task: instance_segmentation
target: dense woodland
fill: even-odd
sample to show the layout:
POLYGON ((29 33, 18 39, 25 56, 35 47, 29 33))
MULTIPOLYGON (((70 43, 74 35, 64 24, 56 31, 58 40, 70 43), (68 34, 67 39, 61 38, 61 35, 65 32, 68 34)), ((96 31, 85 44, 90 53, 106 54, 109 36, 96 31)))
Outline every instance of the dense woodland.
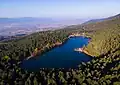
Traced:
POLYGON ((67 38, 68 34, 66 34, 65 35, 64 30, 62 31, 57 31, 51 32, 53 31, 41 32, 35 33, 31 35, 26 36, 23 38, 18 40, 14 40, 6 43, 7 42, 3 42, 6 44, 1 43, 0 47, 1 49, 0 55, 2 56, 6 56, 6 55, 12 58, 13 59, 21 60, 31 55, 31 54, 34 50, 36 48, 42 49, 40 50, 43 52, 42 50, 44 50, 44 51, 50 48, 51 45, 56 42, 61 42, 65 40, 67 38))
POLYGON ((119 51, 120 49, 120 27, 119 24, 116 28, 110 29, 105 29, 101 31, 96 32, 92 37, 92 39, 88 46, 84 49, 87 50, 89 54, 91 54, 93 56, 98 56, 99 57, 101 55, 110 54, 114 54, 114 56, 117 55, 120 55, 119 51), (115 53, 116 51, 116 54, 115 53))
POLYGON ((106 24, 111 23, 114 25, 112 27, 108 25, 107 25, 106 29, 104 29, 105 28, 102 24, 104 22, 99 22, 101 26, 99 25, 95 23, 94 26, 99 27, 101 28, 100 29, 98 29, 94 32, 89 29, 90 30, 84 29, 78 29, 77 27, 72 29, 71 28, 67 29, 58 30, 54 31, 50 31, 34 33, 34 34, 26 36, 18 40, 14 40, 7 42, 1 42, 0 45, 0 85, 69 85, 67 84, 74 85, 120 85, 120 27, 116 18, 112 20, 105 21, 106 24), (46 68, 40 68, 39 72, 30 72, 26 70, 20 68, 21 61, 27 57, 30 56, 33 51, 37 48, 41 49, 41 53, 40 54, 49 50, 54 43, 59 42, 64 42, 70 34, 75 32, 79 32, 81 33, 83 32, 90 33, 92 38, 90 42, 86 48, 85 46, 85 50, 87 50, 91 55, 96 56, 90 61, 86 63, 82 62, 76 69, 68 68, 70 69, 61 68, 57 69, 53 68, 50 69, 46 68), (103 29, 101 29, 102 27, 101 27, 102 25, 103 29))

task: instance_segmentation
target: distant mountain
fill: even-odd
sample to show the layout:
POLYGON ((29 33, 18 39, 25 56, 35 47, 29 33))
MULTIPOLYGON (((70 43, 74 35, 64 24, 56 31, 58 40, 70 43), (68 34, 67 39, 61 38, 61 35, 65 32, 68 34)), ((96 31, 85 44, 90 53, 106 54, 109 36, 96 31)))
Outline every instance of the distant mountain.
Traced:
POLYGON ((89 30, 93 30, 104 29, 113 27, 114 28, 118 26, 119 24, 120 26, 120 14, 110 17, 102 19, 92 20, 86 22, 80 25, 84 27, 84 29, 89 30))
POLYGON ((20 23, 33 22, 37 22, 42 23, 43 21, 43 23, 52 21, 52 22, 54 21, 50 18, 36 18, 28 17, 24 17, 22 18, 0 18, 0 23, 20 23))
POLYGON ((118 15, 112 16, 107 18, 107 20, 114 19, 120 19, 120 14, 116 14, 118 15))
POLYGON ((120 14, 117 14, 117 15, 106 18, 98 19, 93 19, 83 23, 81 24, 84 25, 89 24, 96 23, 108 20, 120 18, 120 14))
POLYGON ((99 22, 106 20, 104 19, 92 19, 94 20, 90 20, 88 21, 81 24, 87 24, 99 22))

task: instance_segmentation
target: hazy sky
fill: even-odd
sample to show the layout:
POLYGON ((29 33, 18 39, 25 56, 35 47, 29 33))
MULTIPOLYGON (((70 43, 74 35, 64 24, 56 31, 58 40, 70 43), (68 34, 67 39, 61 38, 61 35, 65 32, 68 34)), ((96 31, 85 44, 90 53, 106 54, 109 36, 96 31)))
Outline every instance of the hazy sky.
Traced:
POLYGON ((89 18, 87 17, 97 18, 106 17, 120 13, 120 0, 0 0, 0 17, 44 17, 61 18, 89 18))

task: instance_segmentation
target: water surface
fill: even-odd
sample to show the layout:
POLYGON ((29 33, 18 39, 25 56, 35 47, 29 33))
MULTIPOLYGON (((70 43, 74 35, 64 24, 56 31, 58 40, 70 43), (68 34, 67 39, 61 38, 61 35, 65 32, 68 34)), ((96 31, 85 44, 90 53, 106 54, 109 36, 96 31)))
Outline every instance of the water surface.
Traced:
POLYGON ((74 51, 75 48, 83 47, 83 46, 88 44, 89 39, 84 37, 75 37, 68 39, 67 42, 62 45, 58 47, 56 47, 47 52, 41 56, 36 57, 38 58, 33 58, 28 60, 24 60, 22 64, 22 68, 23 68, 30 71, 36 71, 40 69, 41 68, 73 68, 77 67, 80 63, 81 62, 83 61, 86 62, 92 59, 91 58, 91 57, 83 53, 77 52, 74 51))

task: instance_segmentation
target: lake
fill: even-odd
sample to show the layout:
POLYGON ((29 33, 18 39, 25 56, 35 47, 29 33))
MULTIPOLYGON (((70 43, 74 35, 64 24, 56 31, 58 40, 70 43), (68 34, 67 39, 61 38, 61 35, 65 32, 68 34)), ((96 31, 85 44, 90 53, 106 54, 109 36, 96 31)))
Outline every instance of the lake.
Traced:
POLYGON ((79 52, 75 52, 74 49, 76 48, 83 47, 83 46, 88 44, 88 42, 90 39, 85 37, 79 36, 81 37, 76 37, 70 38, 62 45, 54 48, 47 52, 42 55, 35 58, 32 58, 28 60, 24 60, 22 63, 21 67, 24 69, 28 70, 29 71, 37 71, 41 68, 75 68, 82 62, 86 62, 91 60, 91 57, 83 53, 79 52))

